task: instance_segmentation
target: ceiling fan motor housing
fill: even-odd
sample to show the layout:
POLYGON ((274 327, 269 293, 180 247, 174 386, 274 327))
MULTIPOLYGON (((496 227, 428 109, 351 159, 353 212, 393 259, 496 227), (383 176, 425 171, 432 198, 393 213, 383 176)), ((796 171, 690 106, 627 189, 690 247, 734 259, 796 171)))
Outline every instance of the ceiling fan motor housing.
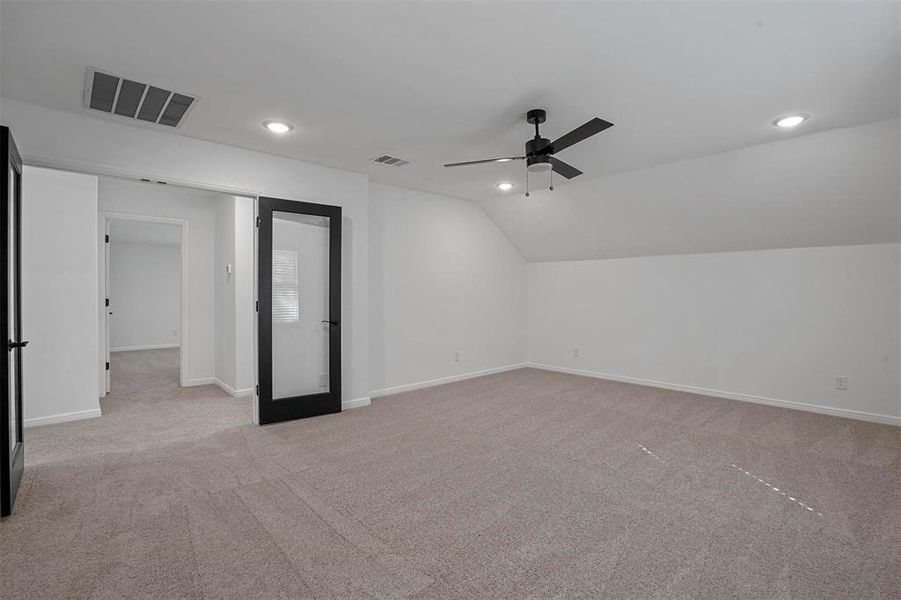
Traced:
POLYGON ((528 172, 538 173, 550 171, 552 167, 547 154, 540 154, 539 151, 550 144, 550 140, 542 137, 536 137, 527 141, 525 145, 525 150, 528 172))

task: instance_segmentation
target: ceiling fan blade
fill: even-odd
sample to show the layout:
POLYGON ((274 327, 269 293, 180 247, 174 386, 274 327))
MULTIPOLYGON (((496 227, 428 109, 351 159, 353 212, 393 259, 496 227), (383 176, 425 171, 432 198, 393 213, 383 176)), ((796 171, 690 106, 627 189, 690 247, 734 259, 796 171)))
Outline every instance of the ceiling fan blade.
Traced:
POLYGON ((613 126, 613 124, 602 119, 598 118, 594 118, 557 139, 540 150, 544 153, 553 154, 584 140, 613 126))
POLYGON ((445 164, 444 167, 455 167, 489 163, 498 162, 509 162, 515 160, 522 160, 526 157, 522 156, 517 156, 513 157, 506 157, 473 161, 453 163, 445 164))
POLYGON ((583 173, 576 168, 556 158, 549 156, 548 159, 553 169, 553 171, 566 178, 571 179, 583 173))

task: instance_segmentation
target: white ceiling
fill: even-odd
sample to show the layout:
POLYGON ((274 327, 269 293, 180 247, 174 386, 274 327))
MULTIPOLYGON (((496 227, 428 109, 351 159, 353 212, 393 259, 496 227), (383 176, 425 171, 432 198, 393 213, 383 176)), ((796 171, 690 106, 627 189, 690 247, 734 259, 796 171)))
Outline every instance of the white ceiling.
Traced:
POLYGON ((125 243, 167 246, 181 246, 181 226, 143 221, 114 219, 110 221, 110 241, 116 243, 125 243))
POLYGON ((886 2, 705 3, 343 2, 295 3, 157 2, 3 2, 0 30, 0 91, 5 97, 81 113, 85 66, 198 95, 201 99, 177 133, 371 174, 374 180, 476 200, 502 197, 493 185, 507 179, 520 186, 505 198, 519 197, 524 180, 521 162, 444 170, 442 163, 517 154, 531 133, 522 116, 529 108, 546 107, 550 117, 542 132, 553 138, 596 116, 615 122, 615 127, 559 155, 585 172, 577 181, 897 116, 899 109, 898 3, 886 2), (812 114, 811 122, 790 133, 769 126, 773 118, 795 110, 812 114), (295 132, 277 139, 261 128, 262 120, 281 117, 298 125, 295 132), (368 159, 385 153, 413 161, 399 169, 375 164, 368 159))
POLYGON ((778 142, 569 184, 564 191, 539 190, 528 197, 518 195, 485 201, 484 208, 528 261, 570 260, 891 242, 899 240, 899 167, 901 163, 901 133, 898 119, 850 128, 837 129, 778 142))

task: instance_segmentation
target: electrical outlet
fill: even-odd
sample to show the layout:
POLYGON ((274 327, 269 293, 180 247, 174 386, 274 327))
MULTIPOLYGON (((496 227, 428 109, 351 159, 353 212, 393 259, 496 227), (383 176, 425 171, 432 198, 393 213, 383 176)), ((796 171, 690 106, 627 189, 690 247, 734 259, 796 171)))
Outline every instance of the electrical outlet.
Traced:
POLYGON ((454 352, 454 362, 461 362, 461 354, 459 351, 455 351, 457 352, 454 352))
POLYGON ((835 376, 835 383, 834 387, 838 390, 848 390, 848 378, 845 376, 835 376))
POLYGON ((574 348, 573 351, 573 357, 575 358, 579 358, 581 355, 580 349, 578 348, 574 348))

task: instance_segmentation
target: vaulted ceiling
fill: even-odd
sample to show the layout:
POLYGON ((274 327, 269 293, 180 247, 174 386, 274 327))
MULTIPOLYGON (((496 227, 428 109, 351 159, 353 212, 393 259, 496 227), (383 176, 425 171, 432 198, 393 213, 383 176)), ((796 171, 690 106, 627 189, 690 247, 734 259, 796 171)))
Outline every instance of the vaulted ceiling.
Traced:
POLYGON ((2 2, 0 91, 5 97, 81 113, 86 66, 198 96, 200 101, 174 133, 235 145, 370 174, 374 180, 480 201, 500 195, 494 184, 505 179, 524 189, 523 163, 495 164, 465 169, 443 169, 442 163, 517 154, 531 134, 523 113, 536 106, 549 110, 543 133, 553 139, 596 115, 615 123, 614 128, 562 153, 560 157, 585 171, 582 180, 779 140, 791 136, 886 119, 898 115, 899 73, 897 6, 890 2, 661 2, 78 2, 2 2), (812 114, 811 121, 792 134, 771 127, 772 119, 794 110, 812 114), (294 132, 277 138, 260 127, 269 118, 286 119, 297 126, 294 132), (369 159, 387 153, 412 162, 401 169, 375 164, 369 159))
POLYGON ((854 127, 832 130, 767 144, 574 183, 559 191, 539 190, 526 197, 522 195, 491 199, 483 204, 487 212, 528 261, 568 260, 892 242, 899 241, 899 220, 901 156, 901 132, 898 119, 854 127))
POLYGON ((85 68, 90 67, 197 96, 197 104, 173 133, 252 149, 367 174, 376 181, 478 201, 529 261, 891 241, 898 239, 898 119, 901 94, 901 2, 873 2, 4 2, 0 6, 0 93, 4 97, 102 119, 107 117, 84 107, 85 68), (532 177, 533 194, 526 198, 522 162, 445 170, 442 163, 518 154, 533 130, 524 121, 525 111, 539 106, 549 111, 542 133, 554 139, 595 115, 616 123, 613 128, 559 154, 585 174, 548 192, 546 177, 532 177), (771 126, 774 118, 797 111, 811 115, 808 122, 790 132, 771 126), (264 119, 289 120, 297 129, 276 137, 261 127, 264 119), (384 153, 412 161, 399 169, 370 161, 384 153), (517 186, 506 194, 495 187, 502 180, 517 186))

